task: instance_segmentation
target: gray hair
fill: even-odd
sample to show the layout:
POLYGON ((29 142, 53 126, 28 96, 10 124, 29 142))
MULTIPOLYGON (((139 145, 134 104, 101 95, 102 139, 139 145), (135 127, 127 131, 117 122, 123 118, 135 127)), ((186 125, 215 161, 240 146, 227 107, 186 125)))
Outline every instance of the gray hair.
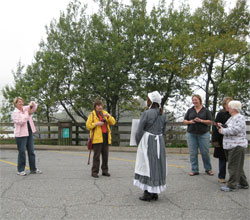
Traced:
POLYGON ((229 102, 228 105, 230 108, 236 110, 238 112, 240 112, 242 107, 242 106, 241 102, 236 100, 233 100, 229 102))

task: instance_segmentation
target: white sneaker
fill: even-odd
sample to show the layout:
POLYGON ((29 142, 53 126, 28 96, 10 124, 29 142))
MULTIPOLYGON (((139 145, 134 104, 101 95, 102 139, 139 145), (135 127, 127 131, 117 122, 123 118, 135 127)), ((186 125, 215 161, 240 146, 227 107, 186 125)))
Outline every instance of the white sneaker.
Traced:
POLYGON ((42 174, 42 171, 38 169, 34 170, 36 171, 31 171, 30 174, 42 174))
POLYGON ((228 192, 232 192, 237 190, 235 189, 233 189, 226 186, 222 186, 220 189, 221 191, 228 192))
POLYGON ((17 175, 24 176, 28 175, 23 171, 20 172, 17 172, 17 175))

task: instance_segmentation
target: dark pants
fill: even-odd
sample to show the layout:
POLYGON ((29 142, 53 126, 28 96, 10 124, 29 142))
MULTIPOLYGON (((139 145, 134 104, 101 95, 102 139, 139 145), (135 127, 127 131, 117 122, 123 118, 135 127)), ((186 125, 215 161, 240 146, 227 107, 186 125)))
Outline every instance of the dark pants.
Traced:
POLYGON ((21 172, 25 170, 26 162, 26 154, 25 150, 27 149, 29 162, 30 170, 31 171, 35 171, 36 169, 35 158, 34 147, 33 136, 31 132, 29 132, 29 136, 25 137, 17 137, 15 138, 18 150, 18 168, 17 166, 18 172, 21 172))
POLYGON ((228 167, 229 179, 227 185, 228 187, 233 189, 237 187, 237 184, 239 184, 243 186, 248 186, 247 178, 246 177, 243 169, 244 165, 245 149, 245 148, 238 146, 234 148, 229 150, 225 150, 226 157, 228 158, 228 167))
POLYGON ((103 143, 95 144, 93 144, 93 150, 94 152, 93 159, 92 174, 97 174, 99 173, 100 161, 100 153, 102 156, 102 163, 101 170, 102 168, 102 173, 108 173, 108 156, 109 152, 108 139, 108 134, 106 133, 107 134, 103 134, 103 143))
POLYGON ((218 178, 221 179, 225 179, 226 175, 226 163, 227 163, 226 159, 220 159, 219 157, 219 171, 218 178))

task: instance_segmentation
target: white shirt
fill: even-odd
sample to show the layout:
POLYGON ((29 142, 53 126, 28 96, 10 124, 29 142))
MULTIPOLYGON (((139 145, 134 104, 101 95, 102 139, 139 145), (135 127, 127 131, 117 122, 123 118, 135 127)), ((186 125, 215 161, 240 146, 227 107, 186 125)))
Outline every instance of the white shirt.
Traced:
POLYGON ((239 113, 229 118, 227 122, 226 121, 227 128, 223 128, 222 127, 221 132, 224 136, 223 137, 223 148, 226 149, 231 149, 236 147, 239 146, 246 148, 247 148, 248 144, 248 142, 246 138, 246 124, 244 116, 239 113))

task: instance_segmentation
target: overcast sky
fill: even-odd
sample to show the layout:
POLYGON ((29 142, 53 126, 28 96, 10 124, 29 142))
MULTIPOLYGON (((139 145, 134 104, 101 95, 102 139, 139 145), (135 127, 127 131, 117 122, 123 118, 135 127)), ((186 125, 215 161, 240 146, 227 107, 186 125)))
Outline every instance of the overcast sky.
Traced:
MULTIPOLYGON (((53 18, 59 19, 60 11, 65 11, 65 10, 70 0, 0 0, 0 25, 1 29, 0 40, 0 91, 6 85, 12 85, 13 81, 12 70, 16 70, 16 68, 18 61, 25 65, 30 65, 36 52, 39 48, 39 44, 41 40, 46 38, 45 25, 49 24, 53 18)), ((187 0, 192 9, 194 9, 201 6, 202 0, 187 0)), ((83 3, 88 3, 90 11, 95 7, 90 5, 93 0, 79 0, 83 3)), ((159 1, 156 0, 148 0, 148 5, 151 6, 159 1)), ((230 8, 234 5, 236 0, 228 0, 230 8)), ((176 4, 181 0, 175 0, 176 4)), ((0 92, 0 101, 2 93, 0 92)), ((124 0, 124 2, 128 2, 128 0, 124 0)))

